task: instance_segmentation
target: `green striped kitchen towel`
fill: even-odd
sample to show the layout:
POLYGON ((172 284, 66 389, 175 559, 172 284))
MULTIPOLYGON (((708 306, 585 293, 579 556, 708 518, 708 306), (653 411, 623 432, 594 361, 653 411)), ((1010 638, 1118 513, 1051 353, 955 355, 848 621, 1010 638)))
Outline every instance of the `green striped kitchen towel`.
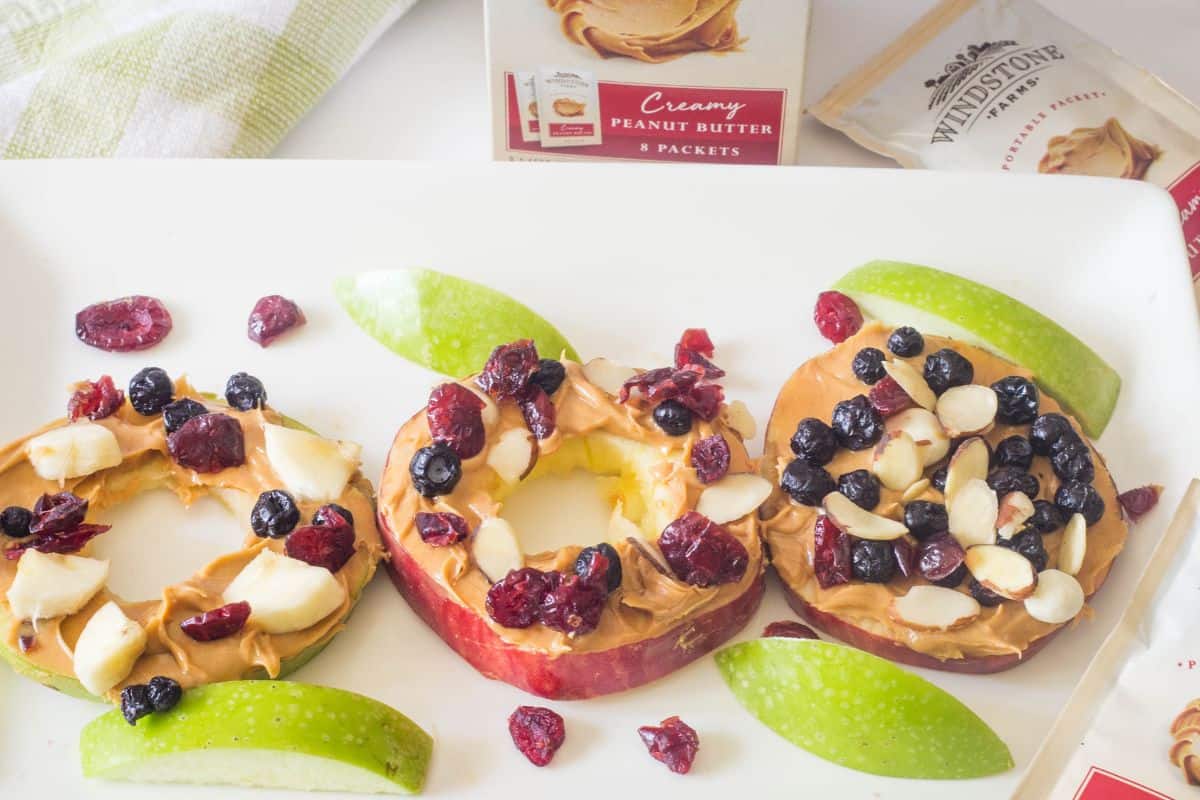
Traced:
POLYGON ((0 0, 0 155, 6 158, 58 157, 219 156, 256 157, 266 155, 393 21, 409 9, 417 0, 0 0))

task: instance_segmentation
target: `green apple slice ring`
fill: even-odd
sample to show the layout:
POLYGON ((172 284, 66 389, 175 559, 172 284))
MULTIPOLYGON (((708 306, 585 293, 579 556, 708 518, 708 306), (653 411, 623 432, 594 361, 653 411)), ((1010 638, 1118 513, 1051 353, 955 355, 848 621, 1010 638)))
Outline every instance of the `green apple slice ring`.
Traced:
POLYGON ((1007 746, 975 713, 945 691, 885 660, 856 649, 815 640, 768 638, 737 644, 718 652, 715 659, 722 676, 741 704, 767 726, 797 746, 834 763, 866 773, 900 778, 959 779, 983 777, 1007 771, 1015 765, 1007 746))
POLYGON ((0 449, 0 507, 31 507, 42 494, 71 493, 87 501, 86 520, 147 490, 166 487, 187 504, 201 495, 211 494, 246 522, 244 548, 220 556, 183 581, 164 588, 158 599, 132 602, 116 596, 106 586, 108 562, 90 556, 91 544, 69 553, 39 552, 36 537, 0 537, 0 545, 9 557, 0 560, 0 656, 19 674, 78 698, 116 700, 122 687, 160 674, 178 680, 185 688, 216 681, 284 677, 316 656, 345 624, 383 553, 374 518, 374 489, 360 472, 357 445, 325 439, 269 407, 241 411, 195 390, 182 378, 174 383, 174 399, 188 398, 203 405, 207 413, 234 418, 240 431, 244 462, 213 472, 198 472, 172 458, 161 413, 140 415, 127 400, 111 415, 98 420, 56 421, 0 449), (347 559, 334 570, 287 555, 287 538, 259 538, 249 527, 249 512, 261 493, 272 489, 288 492, 297 508, 295 529, 308 525, 317 509, 332 502, 350 512, 354 537, 347 559), (250 602, 250 618, 240 629, 210 641, 193 639, 180 628, 183 621, 239 600, 250 602))
POLYGON ((1087 434, 1095 439, 1102 433, 1112 415, 1122 384, 1118 373, 1083 342, 1049 318, 1008 295, 960 276, 923 266, 893 261, 872 261, 848 272, 832 287, 852 297, 864 312, 891 326, 911 325, 924 332, 949 336, 986 349, 1033 372, 1038 382, 1079 420, 1087 434))
POLYGON ((354 321, 377 340, 402 357, 456 379, 475 372, 497 344, 531 338, 544 356, 579 361, 578 355, 562 335, 540 315, 500 291, 457 277, 426 268, 369 272, 338 278, 334 285, 335 296, 354 321))
POLYGON ((152 714, 131 727, 116 709, 92 721, 81 732, 80 745, 83 776, 110 780, 161 783, 220 784, 236 786, 372 793, 417 793, 423 785, 434 743, 429 735, 403 714, 376 700, 338 689, 287 682, 232 681, 187 690, 179 704, 169 711, 152 714))

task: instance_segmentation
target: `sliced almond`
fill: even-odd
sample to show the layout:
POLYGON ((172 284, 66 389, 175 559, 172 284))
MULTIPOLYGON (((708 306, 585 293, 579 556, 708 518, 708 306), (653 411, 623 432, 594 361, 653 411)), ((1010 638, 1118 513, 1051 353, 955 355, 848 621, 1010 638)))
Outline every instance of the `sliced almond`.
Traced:
POLYGON ((515 483, 523 479, 533 468, 536 463, 539 452, 536 439, 528 429, 521 427, 511 429, 502 433, 488 451, 486 462, 500 477, 506 483, 515 483))
POLYGON ((1024 606, 1032 618, 1051 624, 1062 624, 1072 619, 1084 608, 1085 596, 1079 582, 1072 576, 1055 568, 1039 572, 1037 586, 1032 595, 1025 599, 1024 606))
POLYGON ((981 611, 979 603, 972 596, 947 588, 920 584, 911 588, 906 595, 893 598, 888 612, 894 619, 919 630, 951 630, 968 624, 978 617, 981 611))
POLYGON ((1087 548, 1087 523, 1082 514, 1074 513, 1068 521, 1065 527, 1057 559, 1057 566, 1060 571, 1073 576, 1077 574, 1082 567, 1087 548))
POLYGON ((951 387, 937 399, 935 414, 949 437, 955 438, 985 434, 994 426, 998 405, 998 399, 995 391, 988 387, 976 384, 951 387))
POLYGON ((951 457, 947 470, 944 495, 948 503, 952 500, 956 493, 972 479, 985 480, 989 470, 990 452, 987 444, 982 438, 974 437, 962 442, 951 457))
POLYGON ((998 512, 998 501, 994 492, 983 479, 971 478, 957 493, 948 505, 948 524, 950 532, 964 548, 980 545, 992 545, 995 541, 998 512))
POLYGON ((931 481, 926 478, 922 478, 905 489, 901 497, 901 501, 906 504, 910 503, 922 496, 928 490, 931 485, 931 481))
POLYGON ((734 400, 726 405, 721 411, 726 423, 745 440, 753 439, 757 431, 757 424, 745 403, 740 400, 734 400))
POLYGON ((606 392, 613 395, 619 394, 626 381, 636 376, 637 372, 634 368, 617 363, 605 358, 600 357, 591 360, 582 366, 583 373, 589 382, 606 392))
POLYGON ((907 433, 915 442, 922 456, 923 466, 929 466, 942 460, 948 452, 951 442, 937 418, 932 412, 924 408, 910 408, 886 419, 885 426, 889 433, 900 431, 907 433))
POLYGON ((877 515, 860 507, 838 491, 825 496, 823 503, 824 510, 839 528, 858 538, 880 541, 889 541, 899 538, 908 532, 907 527, 900 522, 877 515))
POLYGON ((1033 594, 1038 582, 1038 578, 1031 562, 1016 551, 997 545, 978 545, 967 550, 965 563, 974 578, 984 587, 1001 596, 1009 599, 1022 600, 1033 594))
POLYGON ((772 484, 761 476, 751 473, 741 473, 728 475, 707 487, 701 494, 696 507, 696 511, 719 525, 731 522, 755 511, 771 494, 772 484))
POLYGON ((998 514, 996 522, 998 536, 1002 539, 1010 539, 1023 528, 1025 522, 1035 514, 1035 507, 1027 495, 1022 492, 1014 492, 1006 495, 999 502, 998 514))
POLYGON ((916 444, 908 434, 902 431, 898 431, 893 434, 886 434, 876 446, 873 457, 872 470, 883 486, 894 491, 902 491, 922 477, 923 461, 916 444))
POLYGON ((493 583, 501 580, 511 571, 524 567, 524 557, 514 529, 507 521, 499 517, 489 517, 482 520, 472 540, 471 549, 472 556, 476 564, 493 583))
POLYGON ((929 410, 933 410, 937 402, 937 397, 930 388, 920 372, 905 361, 892 360, 883 363, 883 367, 885 371, 909 396, 918 405, 929 410))

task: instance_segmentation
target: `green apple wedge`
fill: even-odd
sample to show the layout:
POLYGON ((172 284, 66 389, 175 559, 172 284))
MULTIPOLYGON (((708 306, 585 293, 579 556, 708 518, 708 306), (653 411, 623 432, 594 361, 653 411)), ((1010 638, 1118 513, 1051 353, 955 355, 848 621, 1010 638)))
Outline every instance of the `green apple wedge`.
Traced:
POLYGON ((432 737, 405 716, 381 702, 345 690, 289 682, 231 681, 188 690, 175 708, 145 717, 131 727, 117 708, 88 723, 80 735, 81 766, 85 777, 138 782, 208 784, 371 793, 417 793, 422 788, 432 750, 432 737))
POLYGON ((866 773, 899 778, 958 779, 981 777, 1010 770, 1015 764, 1006 745, 978 716, 950 694, 888 661, 856 649, 817 640, 765 638, 729 646, 715 655, 720 673, 739 701, 763 723, 796 745, 836 764, 866 773))
POLYGON ((543 357, 557 358, 563 353, 572 360, 579 360, 576 352, 559 332, 537 313, 505 294, 478 283, 428 269, 380 270, 337 278, 334 284, 335 296, 353 320, 368 333, 401 357, 456 379, 479 371, 496 345, 524 338, 532 339, 543 357))
POLYGON ((1006 294, 954 274, 919 265, 889 261, 873 261, 850 271, 832 286, 855 300, 866 314, 890 325, 912 325, 925 332, 957 338, 987 349, 1032 371, 1039 383, 1077 418, 1089 436, 1098 437, 1109 422, 1122 385, 1118 373, 1078 338, 1046 316, 1006 294))

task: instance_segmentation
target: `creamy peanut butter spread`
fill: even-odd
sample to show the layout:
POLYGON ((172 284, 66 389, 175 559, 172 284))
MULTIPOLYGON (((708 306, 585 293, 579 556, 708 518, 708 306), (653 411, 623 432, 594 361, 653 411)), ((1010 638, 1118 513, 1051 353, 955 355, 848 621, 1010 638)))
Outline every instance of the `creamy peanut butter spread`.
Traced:
MULTIPOLYGON (((857 581, 822 589, 813 572, 813 529, 820 509, 798 504, 777 488, 762 508, 765 538, 772 553, 772 563, 787 586, 806 603, 872 634, 942 660, 1022 653, 1033 643, 1063 626, 1040 622, 1029 615, 1021 602, 1007 601, 982 611, 980 616, 962 628, 939 631, 918 630, 894 619, 888 612, 892 599, 925 582, 921 577, 896 577, 886 584, 857 581)), ((862 347, 876 347, 885 352, 889 330, 874 322, 831 350, 806 362, 791 376, 781 390, 767 430, 762 467, 764 475, 778 488, 780 474, 792 458, 789 443, 799 421, 807 416, 829 421, 835 404, 869 390, 852 372, 851 362, 862 347)), ((1086 556, 1076 576, 1087 597, 1100 588, 1125 541, 1128 529, 1120 514, 1116 489, 1101 457, 1090 443, 1097 469, 1093 485, 1105 503, 1105 515, 1087 529, 1086 556)), ((1008 375, 1034 376, 1029 372, 979 348, 945 338, 926 335, 924 352, 906 360, 920 372, 926 354, 948 346, 965 356, 974 365, 974 383, 987 385, 1008 375)), ((857 469, 871 469, 872 448, 857 452, 841 448, 826 468, 834 478, 857 469)), ((1036 456, 1030 472, 1040 480, 1040 498, 1051 501, 1060 483, 1046 457, 1036 456)), ((901 519, 900 492, 882 488, 876 513, 901 519)), ((985 437, 992 446, 1011 434, 1028 435, 1028 427, 999 424, 985 437)), ((1063 529, 1043 537, 1051 569, 1056 565, 1063 529)), ((1055 400, 1041 393, 1040 413, 1063 412, 1055 400)), ((941 493, 932 487, 916 498, 944 503, 941 493)), ((1076 421, 1070 419, 1077 432, 1087 441, 1076 421)))
POLYGON ((571 40, 589 47, 600 56, 624 56, 651 63, 664 62, 688 53, 707 50, 722 51, 735 49, 744 41, 739 36, 735 13, 740 0, 548 0, 548 5, 561 15, 563 33, 571 40))
POLYGON ((1049 140, 1046 152, 1038 164, 1038 172, 1098 176, 1142 180, 1150 166, 1162 153, 1154 144, 1135 138, 1114 118, 1109 118, 1102 126, 1077 128, 1066 135, 1055 136, 1049 140))
MULTIPOLYGON (((499 421, 487 429, 485 450, 462 464, 462 479, 450 495, 425 499, 411 485, 407 468, 415 452, 432 441, 424 412, 413 417, 397 433, 380 486, 379 507, 386 530, 447 595, 485 620, 501 639, 523 649, 556 655, 602 651, 664 634, 700 615, 720 608, 743 595, 763 573, 763 552, 756 515, 752 513, 722 526, 744 545, 751 559, 740 582, 702 588, 690 585, 663 571, 633 543, 624 539, 614 543, 623 567, 622 584, 610 594, 596 630, 574 637, 538 624, 520 630, 497 625, 486 612, 485 599, 492 582, 471 560, 470 541, 447 547, 434 547, 423 542, 413 523, 417 512, 451 512, 466 518, 473 531, 484 518, 500 514, 504 497, 516 487, 504 484, 487 463, 488 454, 503 432, 526 426, 515 403, 501 403, 499 421)), ((529 477, 537 477, 547 465, 581 447, 606 448, 625 442, 648 448, 654 455, 646 469, 653 482, 653 501, 635 521, 653 543, 664 525, 694 508, 704 487, 688 463, 693 443, 714 433, 724 436, 732 450, 729 474, 753 472, 755 468, 738 434, 719 416, 710 423, 697 418, 688 436, 668 437, 653 422, 652 409, 639 406, 634 398, 624 404, 587 380, 579 363, 563 361, 567 376, 553 398, 557 416, 556 432, 538 443, 538 465, 529 477)), ((525 555, 525 565, 543 570, 570 571, 581 547, 568 545, 557 550, 525 555)))
POLYGON ((562 117, 573 117, 583 115, 587 104, 567 98, 561 98, 553 101, 553 108, 556 114, 562 117))
MULTIPOLYGON (((345 589, 342 606, 312 627, 287 634, 268 634, 255 628, 253 618, 237 634, 211 642, 196 642, 181 631, 180 621, 224 605, 221 595, 241 570, 265 547, 283 553, 285 540, 258 538, 248 527, 244 549, 218 557, 181 583, 164 587, 160 599, 129 602, 103 588, 78 613, 39 621, 32 627, 13 618, 5 596, 15 577, 19 560, 0 559, 0 632, 4 646, 37 669, 65 677, 73 677, 73 646, 93 613, 111 600, 147 631, 148 645, 128 676, 106 694, 113 700, 124 686, 162 675, 177 679, 184 688, 206 683, 251 677, 276 676, 310 658, 340 630, 383 553, 376 526, 370 484, 357 472, 336 501, 354 515, 356 551, 335 576, 345 589), (35 630, 32 645, 22 652, 20 637, 35 630)), ((264 490, 285 488, 265 454, 264 423, 283 424, 284 418, 271 408, 241 412, 200 395, 184 380, 177 381, 175 398, 191 397, 214 411, 235 417, 244 431, 245 464, 205 475, 179 465, 169 456, 161 415, 141 416, 126 402, 115 414, 96 422, 114 433, 122 453, 122 464, 61 483, 40 479, 26 455, 26 442, 44 432, 68 424, 61 419, 0 449, 0 507, 18 505, 30 508, 41 494, 69 491, 89 501, 88 519, 144 491, 156 488, 170 488, 185 505, 210 492, 228 503, 228 492, 242 493, 247 510, 264 490)), ((303 524, 320 504, 297 500, 303 524)), ((119 529, 101 535, 120 536, 119 529)), ((88 556, 90 546, 77 555, 88 556)))

